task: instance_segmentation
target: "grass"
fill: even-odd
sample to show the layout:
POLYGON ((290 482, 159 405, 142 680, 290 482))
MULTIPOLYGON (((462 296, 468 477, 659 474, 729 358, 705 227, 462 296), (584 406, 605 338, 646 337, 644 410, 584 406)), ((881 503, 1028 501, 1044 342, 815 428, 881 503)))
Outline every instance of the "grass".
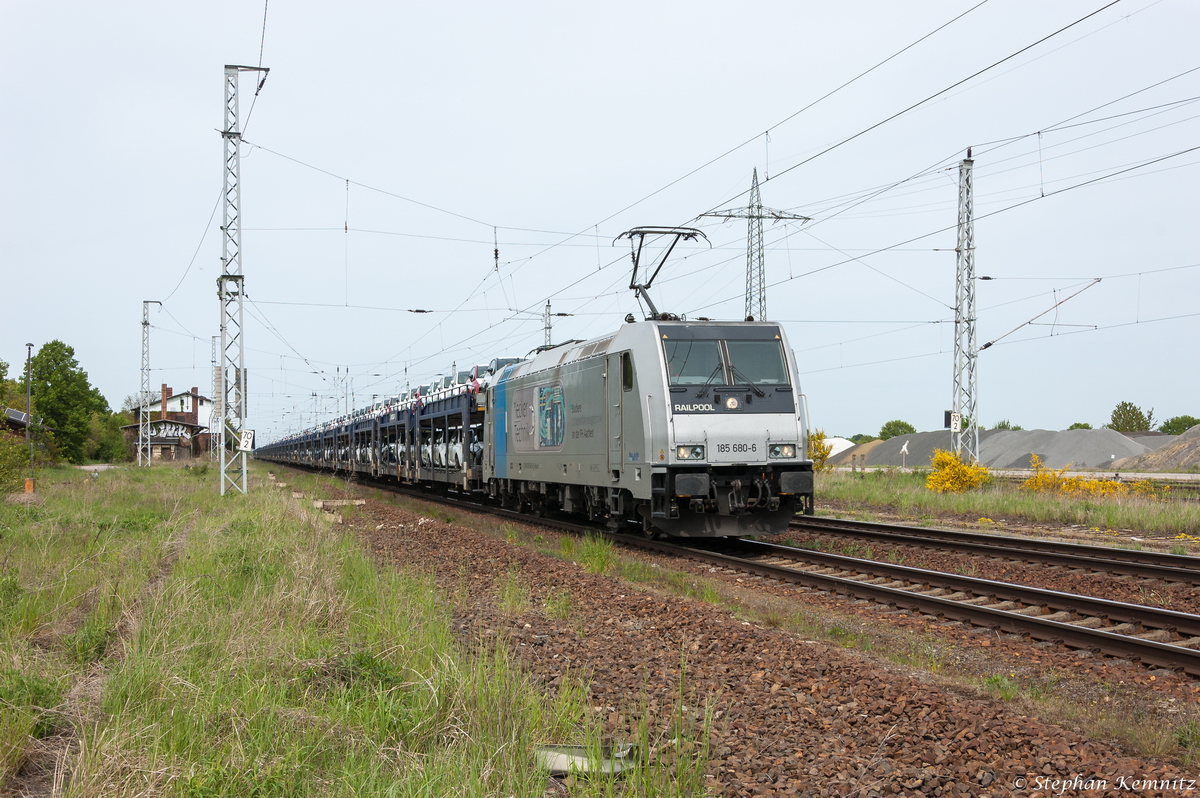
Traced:
POLYGON ((47 469, 39 481, 39 505, 0 504, 0 537, 4 562, 0 585, 0 655, 7 666, 0 679, 0 784, 8 781, 24 760, 32 741, 50 734, 67 723, 60 705, 68 690, 111 647, 125 612, 134 605, 157 569, 167 540, 190 520, 172 499, 177 487, 190 482, 183 472, 164 473, 161 480, 147 479, 144 474, 106 472, 93 479, 77 469, 47 469))
POLYGON ((579 547, 578 555, 585 570, 593 574, 603 574, 612 568, 616 561, 615 546, 612 541, 599 535, 588 534, 583 539, 579 547))
POLYGON ((566 591, 561 589, 557 589, 549 592, 546 598, 544 606, 546 614, 550 617, 558 621, 564 621, 571 616, 572 604, 570 594, 566 591))
MULTIPOLYGON (((5 568, 0 575, 0 652, 12 666, 0 674, 0 779, 7 783, 37 738, 72 727, 76 746, 63 756, 71 774, 62 795, 261 796, 454 795, 541 796, 547 775, 532 764, 535 744, 603 740, 604 724, 588 704, 586 684, 570 679, 549 695, 522 673, 502 640, 490 648, 464 648, 452 632, 453 596, 442 596, 429 574, 380 569, 352 535, 283 492, 265 487, 261 466, 253 467, 249 495, 218 498, 210 481, 183 469, 107 472, 93 485, 64 472, 60 481, 43 479, 43 506, 0 506, 5 568), (86 724, 64 709, 63 695, 82 679, 97 679, 86 724)), ((635 728, 661 750, 618 787, 612 777, 589 778, 574 785, 571 795, 610 796, 636 782, 638 795, 702 794, 707 733, 654 737, 648 716, 635 728)), ((505 612, 527 611, 530 589, 518 572, 509 572, 498 587, 505 612)), ((322 479, 288 473, 289 488, 320 496, 322 479)), ((613 555, 590 543, 585 554, 604 571, 612 566, 613 555)), ((570 614, 566 593, 548 599, 547 612, 570 614)))
POLYGON ((518 570, 509 570, 499 584, 498 601, 501 611, 507 615, 518 615, 528 610, 530 605, 529 588, 518 570))
POLYGON ((983 687, 1001 700, 1006 702, 1014 700, 1019 694, 1019 687, 1015 679, 1015 674, 1006 675, 1002 674, 996 674, 985 677, 983 681, 983 687))
MULTIPOLYGON (((851 506, 867 508, 891 507, 901 515, 922 518, 939 513, 958 513, 993 519, 1020 518, 1029 521, 1103 529, 1135 529, 1148 533, 1166 535, 1186 534, 1200 527, 1200 503, 1161 501, 1137 497, 1103 500, 1072 499, 1034 493, 1002 480, 996 480, 981 489, 961 494, 939 494, 925 488, 925 472, 906 473, 888 469, 856 474, 835 471, 819 475, 817 485, 818 507, 822 500, 844 502, 851 506)), ((861 519, 867 520, 874 515, 868 511, 861 519)))

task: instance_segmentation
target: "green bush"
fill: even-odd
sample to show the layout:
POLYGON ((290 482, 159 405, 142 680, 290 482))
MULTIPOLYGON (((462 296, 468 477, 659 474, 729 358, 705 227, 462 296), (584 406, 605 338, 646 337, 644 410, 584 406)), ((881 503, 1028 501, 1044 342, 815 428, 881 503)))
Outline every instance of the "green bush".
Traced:
POLYGON ((20 489, 24 478, 28 473, 28 450, 23 439, 0 431, 0 494, 8 493, 20 489))

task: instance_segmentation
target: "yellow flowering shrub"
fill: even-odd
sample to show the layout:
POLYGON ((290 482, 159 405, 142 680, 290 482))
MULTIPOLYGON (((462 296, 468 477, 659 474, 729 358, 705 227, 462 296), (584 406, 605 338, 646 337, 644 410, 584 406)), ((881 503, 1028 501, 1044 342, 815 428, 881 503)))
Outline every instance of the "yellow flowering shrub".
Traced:
POLYGON ((1053 493, 1063 497, 1087 499, 1102 499, 1135 496, 1156 499, 1169 488, 1158 488, 1151 482, 1145 479, 1130 483, 1122 483, 1113 479, 1088 478, 1065 475, 1069 465, 1059 470, 1046 468, 1037 454, 1031 454, 1032 475, 1022 483, 1021 488, 1041 493, 1053 493))
POLYGON ((826 432, 822 429, 810 431, 808 438, 808 457, 813 463, 813 470, 817 473, 823 473, 833 468, 827 461, 832 451, 832 444, 826 441, 826 432))
POLYGON ((987 467, 977 463, 969 464, 963 463, 955 452, 936 449, 931 460, 932 470, 926 481, 926 487, 930 490, 942 493, 950 492, 959 493, 977 488, 991 480, 987 467))

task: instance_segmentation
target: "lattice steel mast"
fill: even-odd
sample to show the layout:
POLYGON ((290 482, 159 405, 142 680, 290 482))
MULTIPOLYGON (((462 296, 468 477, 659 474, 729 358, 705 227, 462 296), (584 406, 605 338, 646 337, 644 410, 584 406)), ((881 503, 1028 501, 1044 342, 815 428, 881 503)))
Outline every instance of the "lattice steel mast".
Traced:
POLYGON ((228 488, 247 493, 247 456, 242 444, 246 415, 246 383, 243 314, 244 283, 241 252, 240 153, 241 134, 239 125, 238 74, 243 71, 267 73, 267 68, 227 65, 224 69, 225 86, 224 126, 222 133, 224 148, 224 178, 222 274, 217 281, 221 315, 220 334, 221 410, 218 443, 220 450, 220 495, 224 496, 228 488))
POLYGON ((219 336, 212 336, 211 347, 211 361, 213 386, 211 391, 213 405, 210 410, 208 434, 209 460, 216 460, 218 456, 218 448, 217 443, 219 436, 216 426, 224 416, 222 386, 222 369, 220 364, 218 347, 219 341, 219 336))
POLYGON ((976 313, 975 304, 975 245, 973 215, 973 162, 969 148, 966 157, 960 164, 959 177, 958 231, 956 251, 956 289, 954 359, 953 412, 957 417, 952 420, 952 446, 966 462, 979 462, 979 435, 977 377, 976 313))
POLYGON ((150 396, 149 316, 148 311, 149 304, 162 304, 157 301, 143 301, 141 382, 138 400, 138 467, 149 467, 152 462, 150 443, 150 431, 148 405, 150 396))
POLYGON ((766 320, 766 299, 765 258, 763 240, 763 219, 803 221, 810 221, 807 217, 767 208, 762 205, 756 167, 753 174, 749 205, 745 208, 730 209, 703 214, 705 216, 730 219, 735 218, 746 218, 748 222, 745 315, 747 320, 766 320))
POLYGON ((547 300, 543 313, 544 348, 550 348, 552 344, 552 317, 568 317, 574 314, 561 312, 557 313, 552 313, 551 308, 551 302, 547 300))

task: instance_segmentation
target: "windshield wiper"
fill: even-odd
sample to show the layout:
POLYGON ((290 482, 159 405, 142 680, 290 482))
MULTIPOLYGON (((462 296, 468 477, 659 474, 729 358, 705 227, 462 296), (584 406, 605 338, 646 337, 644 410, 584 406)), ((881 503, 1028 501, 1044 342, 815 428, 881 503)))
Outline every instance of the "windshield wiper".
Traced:
POLYGON ((713 384, 713 380, 719 375, 723 373, 723 364, 719 362, 717 364, 701 389, 696 395, 697 399, 703 398, 708 395, 709 387, 713 384))
POLYGON ((765 397, 765 392, 738 370, 737 367, 731 365, 731 370, 735 378, 739 377, 760 397, 765 397))

